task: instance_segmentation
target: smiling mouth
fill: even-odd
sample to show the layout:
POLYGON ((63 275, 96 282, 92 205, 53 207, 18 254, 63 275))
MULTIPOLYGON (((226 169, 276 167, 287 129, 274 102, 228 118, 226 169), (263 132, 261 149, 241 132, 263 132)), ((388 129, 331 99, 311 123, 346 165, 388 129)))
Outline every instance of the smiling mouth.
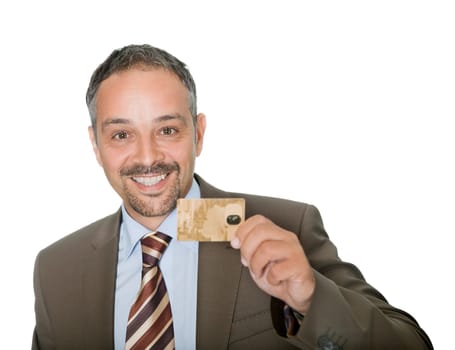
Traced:
POLYGON ((135 182, 145 186, 153 186, 155 185, 166 178, 168 175, 168 173, 164 173, 166 174, 162 174, 153 176, 135 176, 130 178, 135 182))

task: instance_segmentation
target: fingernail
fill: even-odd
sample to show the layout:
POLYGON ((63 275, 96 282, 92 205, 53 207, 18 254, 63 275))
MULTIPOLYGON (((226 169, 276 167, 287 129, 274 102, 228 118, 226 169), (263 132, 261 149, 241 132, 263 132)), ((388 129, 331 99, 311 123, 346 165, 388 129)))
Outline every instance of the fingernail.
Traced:
POLYGON ((240 242, 238 238, 236 237, 234 237, 231 241, 231 243, 230 241, 232 247, 236 249, 239 249, 240 247, 240 242))
POLYGON ((242 256, 241 259, 241 263, 246 267, 248 267, 248 264, 246 259, 242 256))

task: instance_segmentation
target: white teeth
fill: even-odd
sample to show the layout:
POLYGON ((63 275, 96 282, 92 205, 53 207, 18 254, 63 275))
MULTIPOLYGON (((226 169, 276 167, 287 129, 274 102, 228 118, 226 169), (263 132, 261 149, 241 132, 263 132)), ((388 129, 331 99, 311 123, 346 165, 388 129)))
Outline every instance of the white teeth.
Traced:
POLYGON ((133 177, 132 179, 137 182, 146 186, 152 186, 163 180, 166 176, 166 174, 162 174, 162 175, 150 177, 151 176, 143 177, 133 177))

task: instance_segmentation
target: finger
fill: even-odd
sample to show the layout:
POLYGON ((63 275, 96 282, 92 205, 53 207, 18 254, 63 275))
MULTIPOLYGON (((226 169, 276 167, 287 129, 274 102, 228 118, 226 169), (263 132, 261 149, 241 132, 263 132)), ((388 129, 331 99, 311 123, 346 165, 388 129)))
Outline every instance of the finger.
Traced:
POLYGON ((265 223, 266 222, 270 222, 268 219, 261 215, 256 215, 249 218, 242 223, 237 229, 233 239, 231 240, 231 244, 234 248, 238 249, 241 245, 246 236, 259 224, 265 223))
POLYGON ((284 230, 276 225, 271 221, 265 217, 261 215, 255 215, 244 222, 237 230, 236 235, 239 241, 239 247, 241 248, 248 244, 249 245, 255 244, 253 242, 258 242, 269 239, 272 240, 280 239, 285 239, 289 232, 284 230))
POLYGON ((274 260, 284 258, 286 258, 286 253, 287 251, 291 252, 293 248, 300 247, 297 237, 291 232, 284 230, 270 222, 267 222, 256 225, 245 237, 240 247, 241 256, 246 263, 246 267, 250 265, 253 255, 256 254, 260 246, 266 242, 270 242, 273 246, 265 245, 263 247, 264 251, 259 250, 260 253, 262 251, 264 256, 268 256, 269 260, 274 260), (274 249, 273 244, 281 242, 285 245, 277 245, 274 249), (285 244, 289 245, 287 248, 285 244))
POLYGON ((284 281, 300 282, 304 282, 304 271, 302 263, 295 262, 290 259, 285 259, 275 263, 268 268, 265 276, 264 276, 269 284, 274 286, 278 285, 284 281))
POLYGON ((275 263, 287 258, 289 255, 289 243, 282 241, 268 240, 261 243, 254 252, 249 260, 249 266, 250 270, 256 277, 261 278, 269 264, 273 261, 275 263))
POLYGON ((241 256, 246 263, 246 266, 249 266, 252 257, 257 251, 260 245, 268 241, 274 242, 280 239, 277 235, 274 227, 267 223, 259 224, 254 227, 243 240, 240 247, 240 252, 241 256))
POLYGON ((235 233, 233 238, 232 238, 230 243, 233 249, 240 249, 242 243, 245 238, 254 228, 258 223, 264 222, 268 219, 260 215, 256 215, 252 217, 251 217, 246 220, 241 224, 240 224, 235 233))

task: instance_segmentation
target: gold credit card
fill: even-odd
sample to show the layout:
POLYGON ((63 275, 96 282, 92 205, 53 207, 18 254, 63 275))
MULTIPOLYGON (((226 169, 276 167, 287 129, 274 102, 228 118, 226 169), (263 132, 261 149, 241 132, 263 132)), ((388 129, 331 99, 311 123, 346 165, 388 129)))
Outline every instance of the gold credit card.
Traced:
POLYGON ((243 222, 245 218, 245 200, 242 198, 203 198, 201 199, 178 199, 177 204, 177 236, 178 240, 187 241, 229 241, 233 238, 239 224, 243 222))

